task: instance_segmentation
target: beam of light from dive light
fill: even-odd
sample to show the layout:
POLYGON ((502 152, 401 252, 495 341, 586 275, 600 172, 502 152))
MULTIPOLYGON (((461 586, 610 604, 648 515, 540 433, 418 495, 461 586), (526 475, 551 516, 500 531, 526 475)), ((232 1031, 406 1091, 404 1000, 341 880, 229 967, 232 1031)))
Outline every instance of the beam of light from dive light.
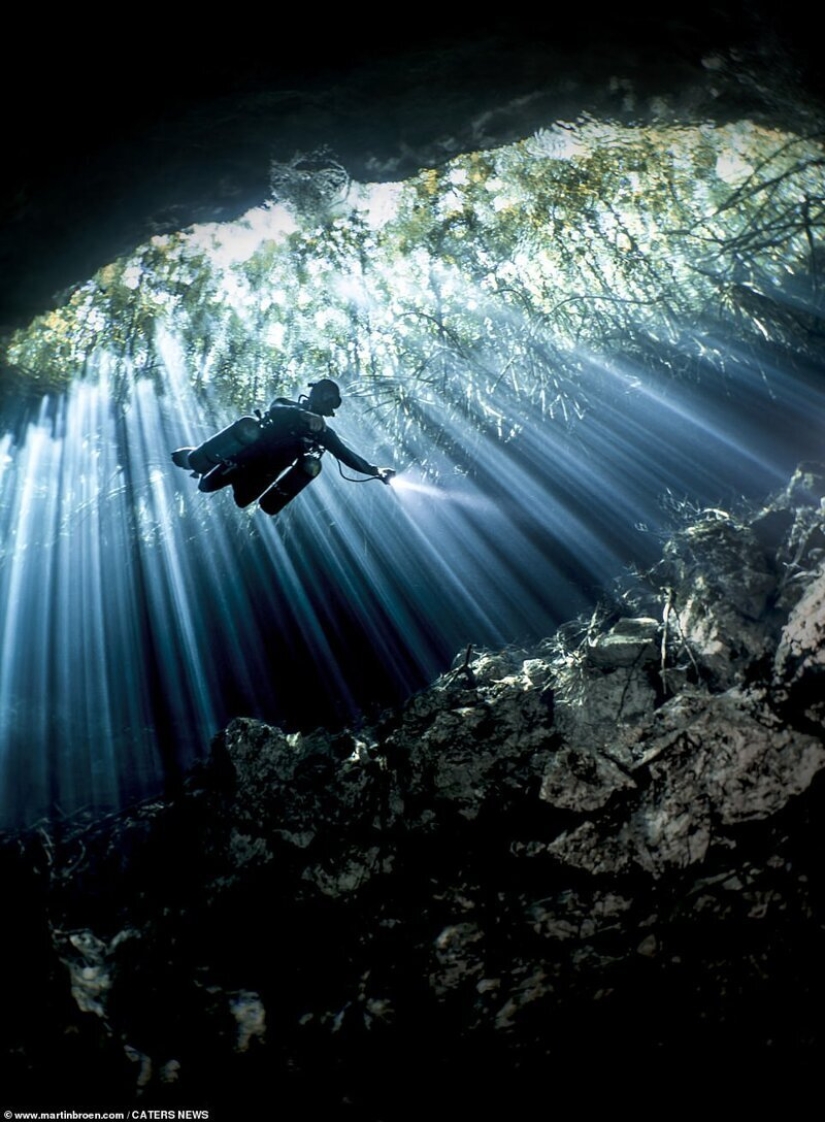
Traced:
POLYGON ((490 505, 490 500, 477 493, 473 494, 467 490, 441 482, 437 483, 430 482, 423 473, 416 473, 410 469, 405 469, 394 476, 390 481, 390 487, 401 496, 419 496, 428 500, 453 503, 480 508, 490 505))
POLYGON ((425 495, 434 499, 440 499, 444 497, 443 489, 413 478, 408 474, 398 473, 390 482, 390 487, 400 495, 413 492, 425 495))

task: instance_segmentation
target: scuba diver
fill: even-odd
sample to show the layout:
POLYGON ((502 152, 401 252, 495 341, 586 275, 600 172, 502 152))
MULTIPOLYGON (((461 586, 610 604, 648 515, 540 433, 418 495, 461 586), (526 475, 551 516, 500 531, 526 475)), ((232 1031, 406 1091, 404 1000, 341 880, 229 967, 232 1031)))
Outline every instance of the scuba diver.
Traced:
POLYGON ((296 401, 276 397, 265 414, 243 417, 196 448, 179 448, 171 454, 173 462, 199 478, 199 490, 208 494, 231 484, 236 504, 244 508, 257 499, 266 514, 276 515, 320 473, 322 453, 329 451, 340 462, 353 470, 388 484, 396 472, 390 468, 378 468, 350 449, 326 423, 325 418, 334 416, 341 403, 340 389, 332 379, 325 378, 310 385, 310 392, 296 401))

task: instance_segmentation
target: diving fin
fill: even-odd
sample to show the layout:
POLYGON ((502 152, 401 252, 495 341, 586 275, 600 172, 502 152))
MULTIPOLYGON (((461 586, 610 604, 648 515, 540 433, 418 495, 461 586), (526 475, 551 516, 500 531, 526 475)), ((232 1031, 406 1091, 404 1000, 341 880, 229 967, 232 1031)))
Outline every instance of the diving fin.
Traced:
POLYGON ((188 447, 184 447, 176 450, 171 453, 171 458, 174 464, 178 467, 191 470, 191 466, 189 461, 190 453, 194 451, 194 448, 188 447))

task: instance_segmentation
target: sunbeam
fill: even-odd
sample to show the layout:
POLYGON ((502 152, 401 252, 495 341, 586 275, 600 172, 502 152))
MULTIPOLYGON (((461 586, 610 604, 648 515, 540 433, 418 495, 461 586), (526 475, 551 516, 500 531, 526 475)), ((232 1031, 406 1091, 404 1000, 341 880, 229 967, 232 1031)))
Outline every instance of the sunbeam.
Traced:
POLYGON ((151 242, 76 290, 66 304, 16 335, 5 357, 8 365, 37 372, 46 395, 34 416, 29 401, 7 407, 8 430, 0 440, 0 636, 0 822, 28 822, 39 816, 106 811, 178 782, 230 717, 244 714, 305 731, 366 721, 422 688, 468 646, 532 645, 595 604, 628 567, 648 564, 669 514, 665 496, 713 506, 761 497, 784 480, 798 458, 823 455, 820 259, 823 164, 818 140, 782 136, 755 127, 631 130, 590 122, 487 153, 473 153, 401 185, 357 186, 325 216, 270 204, 233 227, 210 226, 151 242), (231 422, 328 376, 337 379, 345 397, 331 426, 360 455, 396 471, 388 487, 344 469, 325 453, 321 475, 273 519, 255 504, 238 509, 229 488, 210 495, 170 460, 173 449, 197 446, 231 422))

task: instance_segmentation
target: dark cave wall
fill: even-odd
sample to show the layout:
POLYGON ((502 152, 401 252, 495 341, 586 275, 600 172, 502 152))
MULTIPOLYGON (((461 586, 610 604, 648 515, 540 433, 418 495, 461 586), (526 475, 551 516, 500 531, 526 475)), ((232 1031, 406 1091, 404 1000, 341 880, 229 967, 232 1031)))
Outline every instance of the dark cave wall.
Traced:
POLYGON ((290 14, 289 21, 234 11, 199 23, 143 13, 121 34, 92 36, 73 14, 57 18, 46 28, 17 26, 12 41, 30 48, 22 69, 6 68, 3 79, 5 169, 0 191, 0 330, 25 323, 102 265, 150 237, 200 221, 230 220, 267 197, 269 162, 327 147, 356 180, 397 179, 466 150, 505 143, 558 119, 577 119, 583 112, 639 122, 660 114, 672 120, 723 119, 747 114, 795 125, 821 106, 822 80, 814 43, 794 6, 741 3, 690 6, 690 10, 587 12, 560 6, 496 16, 450 12, 428 22, 414 13, 405 25, 379 19, 290 14))

